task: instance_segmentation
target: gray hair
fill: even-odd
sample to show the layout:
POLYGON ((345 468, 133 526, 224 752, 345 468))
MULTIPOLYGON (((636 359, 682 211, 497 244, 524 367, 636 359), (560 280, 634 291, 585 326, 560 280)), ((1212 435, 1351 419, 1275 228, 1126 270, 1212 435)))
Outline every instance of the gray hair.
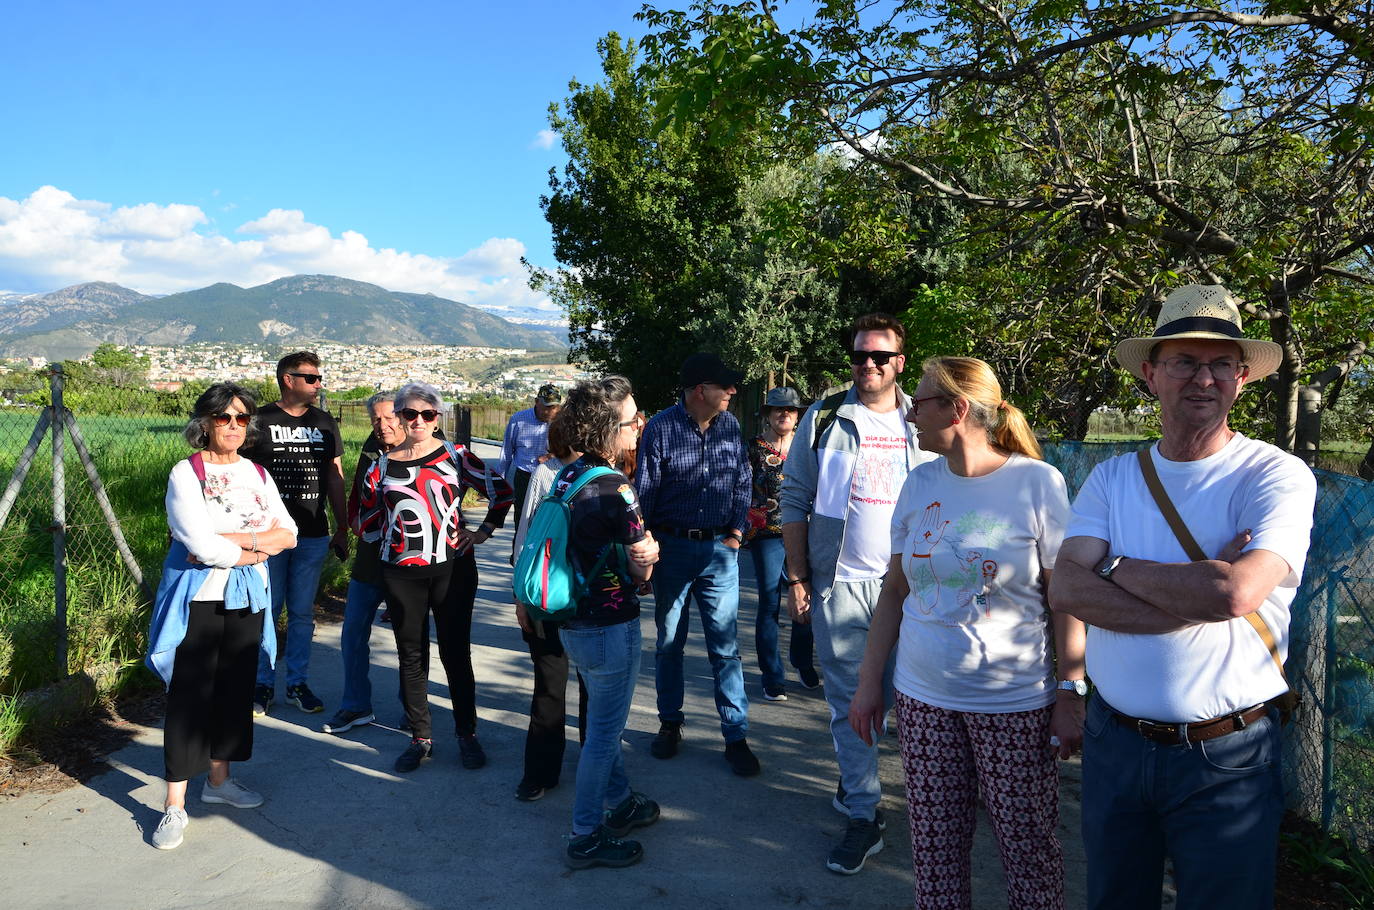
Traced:
POLYGON ((365 405, 370 418, 375 417, 375 411, 376 405, 384 401, 395 401, 396 397, 395 393, 385 392, 379 392, 367 398, 365 405))
POLYGON ((410 382, 403 386, 393 397, 393 403, 397 410, 401 409, 406 401, 417 397, 441 413, 447 413, 448 409, 438 389, 430 384, 422 382, 410 382))

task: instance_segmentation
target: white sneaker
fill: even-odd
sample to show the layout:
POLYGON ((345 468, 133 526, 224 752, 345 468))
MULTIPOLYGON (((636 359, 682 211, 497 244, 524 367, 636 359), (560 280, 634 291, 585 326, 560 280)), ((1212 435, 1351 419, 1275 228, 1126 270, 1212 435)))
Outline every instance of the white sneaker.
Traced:
POLYGON ((217 787, 212 786, 207 779, 201 794, 201 802, 215 804, 225 804, 241 809, 255 808, 263 804, 264 799, 260 794, 245 787, 233 778, 227 778, 224 783, 217 787))
POLYGON ((185 829, 188 824, 188 818, 184 808, 172 806, 165 809, 165 813, 152 836, 152 843, 157 849, 166 850, 176 849, 182 842, 185 829))

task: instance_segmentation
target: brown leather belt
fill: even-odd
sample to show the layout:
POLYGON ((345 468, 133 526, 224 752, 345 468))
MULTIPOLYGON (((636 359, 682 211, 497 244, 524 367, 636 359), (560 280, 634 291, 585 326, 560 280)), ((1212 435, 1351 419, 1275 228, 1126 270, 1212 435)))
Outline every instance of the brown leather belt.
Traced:
POLYGON ((1166 723, 1131 717, 1112 710, 1113 715, 1117 723, 1134 731, 1150 741, 1165 745, 1175 745, 1200 742, 1216 738, 1244 729, 1267 714, 1270 707, 1268 703, 1263 703, 1241 711, 1209 720, 1185 724, 1177 723, 1166 723))

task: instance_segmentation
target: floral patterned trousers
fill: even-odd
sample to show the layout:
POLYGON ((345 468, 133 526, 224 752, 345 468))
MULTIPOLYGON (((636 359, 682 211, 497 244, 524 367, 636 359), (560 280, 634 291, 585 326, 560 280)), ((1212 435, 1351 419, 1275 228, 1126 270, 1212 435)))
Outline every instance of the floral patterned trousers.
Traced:
POLYGON ((905 770, 912 842, 916 910, 968 910, 971 906, 971 853, 976 817, 976 799, 980 790, 998 841, 1007 882, 1009 910, 1063 910, 1064 873, 1062 851, 1055 832, 1058 814, 1058 772, 1049 742, 1051 707, 1024 712, 981 714, 937 708, 897 692, 896 705, 902 762, 905 770))

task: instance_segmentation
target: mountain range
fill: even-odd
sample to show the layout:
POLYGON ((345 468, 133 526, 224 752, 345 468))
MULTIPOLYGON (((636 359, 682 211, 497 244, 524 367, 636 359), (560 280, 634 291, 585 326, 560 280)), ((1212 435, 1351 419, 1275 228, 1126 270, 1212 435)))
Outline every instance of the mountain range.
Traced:
POLYGON ((145 295, 109 282, 84 283, 43 295, 0 295, 0 355, 11 357, 41 356, 56 359, 85 356, 100 343, 170 345, 209 342, 290 346, 325 341, 349 344, 405 344, 416 343, 552 350, 567 348, 566 326, 518 324, 469 305, 432 295, 390 291, 372 284, 322 274, 288 277, 247 289, 227 283, 160 297, 145 295))

